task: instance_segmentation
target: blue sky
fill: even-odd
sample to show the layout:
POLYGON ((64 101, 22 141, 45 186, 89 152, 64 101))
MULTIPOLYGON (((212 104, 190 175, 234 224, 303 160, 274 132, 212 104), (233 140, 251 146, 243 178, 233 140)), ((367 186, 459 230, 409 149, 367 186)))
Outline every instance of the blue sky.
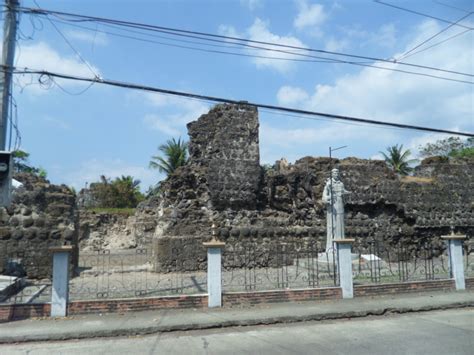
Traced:
MULTIPOLYGON (((17 66, 91 77, 98 75, 104 78, 203 94, 353 116, 474 132, 474 90, 472 85, 343 64, 307 63, 206 53, 118 37, 103 31, 148 38, 142 35, 91 23, 74 23, 87 29, 53 21, 89 65, 84 64, 46 18, 22 15, 20 25, 21 31, 16 59, 17 66)), ((187 137, 186 123, 196 119, 209 108, 209 103, 104 86, 96 84, 81 94, 87 85, 74 82, 58 81, 62 88, 48 82, 38 85, 38 77, 23 76, 15 79, 14 96, 18 106, 18 117, 23 149, 31 153, 31 162, 46 169, 50 180, 80 188, 87 182, 97 181, 101 174, 108 176, 131 175, 142 180, 143 190, 164 177, 147 167, 151 155, 156 154, 158 146, 171 137, 187 137)), ((251 0, 105 1, 57 1, 36 0, 42 8, 227 35, 382 58, 395 58, 445 28, 449 24, 368 1, 251 0)), ((444 137, 417 132, 338 123, 326 120, 312 120, 260 112, 260 150, 262 163, 271 163, 284 156, 290 161, 306 156, 326 156, 329 146, 349 145, 346 149, 337 152, 338 157, 355 156, 365 158, 378 158, 378 152, 393 144, 402 143, 416 153, 418 145, 444 137)), ((407 62, 470 73, 474 72, 473 31, 469 31, 444 43, 406 58, 407 62)), ((449 7, 432 0, 394 1, 391 3, 455 22, 474 9, 471 1, 444 0, 449 7)), ((428 47, 463 31, 460 26, 453 26, 417 50, 428 47)), ((286 55, 245 49, 242 53, 281 57, 286 55)), ((474 14, 460 22, 466 26, 474 27, 474 14)), ((36 7, 33 1, 23 0, 22 6, 36 7)), ((167 39, 153 38, 156 41, 178 44, 167 39)), ((462 80, 466 77, 445 75, 462 80)), ((396 68, 400 66, 374 64, 396 68)))

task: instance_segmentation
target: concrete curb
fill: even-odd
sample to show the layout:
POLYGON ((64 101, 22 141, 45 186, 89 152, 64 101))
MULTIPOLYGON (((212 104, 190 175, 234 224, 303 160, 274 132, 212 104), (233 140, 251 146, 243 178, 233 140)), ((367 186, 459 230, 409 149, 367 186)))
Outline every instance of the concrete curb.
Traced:
POLYGON ((83 339, 117 337, 132 336, 171 332, 184 331, 216 329, 222 328, 292 323, 311 321, 318 321, 335 320, 349 318, 360 318, 374 316, 382 316, 390 314, 400 314, 418 312, 425 312, 439 310, 474 307, 474 301, 467 301, 431 306, 407 307, 389 307, 359 311, 330 312, 326 313, 315 313, 302 316, 280 316, 258 318, 241 320, 209 321, 198 323, 167 325, 162 325, 104 330, 67 332, 46 334, 31 334, 27 336, 8 336, 0 335, 0 344, 6 344, 32 342, 53 341, 61 341, 83 339))

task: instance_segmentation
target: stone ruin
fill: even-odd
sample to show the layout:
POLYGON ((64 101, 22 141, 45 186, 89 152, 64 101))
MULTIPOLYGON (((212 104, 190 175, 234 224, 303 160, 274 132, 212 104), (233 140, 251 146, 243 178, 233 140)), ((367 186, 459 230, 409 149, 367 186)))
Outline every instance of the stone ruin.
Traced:
MULTIPOLYGON (((15 179, 21 182, 23 186, 15 190, 11 206, 7 208, 0 208, 0 274, 16 276, 27 276, 31 278, 50 278, 52 271, 52 255, 48 248, 66 245, 77 246, 78 234, 78 216, 75 201, 75 194, 65 185, 60 186, 51 184, 43 178, 27 173, 15 174, 15 179)), ((76 247, 71 258, 71 268, 78 264, 78 251, 76 247)))
MULTIPOLYGON (((42 179, 23 176, 17 177, 25 186, 15 193, 13 206, 0 212, 0 273, 11 272, 16 266, 6 261, 13 250, 17 256, 14 262, 22 264, 29 277, 45 277, 47 273, 38 270, 51 270, 51 256, 48 247, 69 244, 77 246, 82 250, 106 248, 151 248, 154 253, 149 253, 155 271, 197 270, 206 268, 206 253, 201 243, 211 237, 211 225, 215 224, 218 238, 236 248, 248 241, 256 242, 257 266, 269 266, 269 252, 283 241, 300 242, 316 241, 323 249, 326 237, 326 210, 321 198, 324 185, 332 167, 338 166, 346 189, 352 192, 345 206, 346 215, 345 236, 356 239, 356 246, 365 246, 372 238, 389 246, 402 242, 415 252, 422 241, 431 240, 441 249, 445 246, 439 237, 450 233, 451 228, 470 237, 474 236, 474 160, 453 160, 448 163, 438 159, 427 159, 416 168, 413 176, 399 177, 387 168, 384 161, 351 158, 337 159, 305 157, 290 165, 283 159, 267 170, 260 165, 258 131, 259 125, 257 108, 242 103, 237 105, 218 105, 195 121, 188 124, 190 160, 162 183, 159 194, 141 203, 133 216, 115 216, 76 209, 75 195, 65 186, 52 185, 42 179), (39 264, 46 266, 40 269, 31 266, 39 264), (24 254, 28 250, 36 251, 30 255, 24 254)), ((77 252, 72 259, 72 266, 77 265, 77 252)))
POLYGON ((282 241, 304 241, 315 240, 324 247, 326 232, 325 207, 321 200, 324 184, 332 167, 337 166, 347 189, 352 192, 346 205, 346 238, 356 238, 356 244, 364 246, 372 238, 391 246, 402 241, 415 250, 423 240, 433 240, 440 249, 445 247, 439 236, 449 234, 452 227, 458 232, 472 236, 474 232, 474 165, 472 160, 459 160, 448 163, 433 159, 426 160, 416 168, 414 176, 400 177, 388 169, 384 161, 352 158, 337 159, 305 157, 290 165, 284 160, 278 161, 272 169, 265 170, 260 166, 258 143, 258 112, 254 107, 243 104, 235 105, 217 105, 208 113, 188 125, 190 140, 190 159, 187 165, 179 169, 162 183, 160 195, 142 203, 137 214, 147 210, 156 227, 152 237, 156 271, 205 269, 205 253, 200 244, 211 237, 211 223, 217 225, 217 236, 234 247, 246 241, 255 241, 262 251, 261 266, 266 266, 265 252, 282 241))

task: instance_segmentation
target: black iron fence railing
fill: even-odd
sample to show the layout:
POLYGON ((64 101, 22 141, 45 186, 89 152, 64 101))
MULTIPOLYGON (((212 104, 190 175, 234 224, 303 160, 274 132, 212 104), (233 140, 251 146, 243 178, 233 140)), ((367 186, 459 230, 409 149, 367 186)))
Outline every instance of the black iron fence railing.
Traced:
POLYGON ((237 245, 226 245, 223 255, 222 264, 223 264, 222 283, 224 291, 246 291, 327 287, 338 285, 336 254, 334 250, 326 252, 315 242, 287 242, 275 243, 270 246, 255 242, 248 242, 237 245))
MULTIPOLYGON (((109 250, 83 251, 79 252, 78 267, 70 269, 69 300, 76 300, 148 297, 170 295, 207 293, 207 271, 184 271, 193 269, 191 259, 183 258, 183 250, 171 250, 166 265, 171 272, 163 272, 156 269, 157 261, 152 249, 129 249, 125 250, 109 250)), ((316 241, 287 241, 262 242, 250 241, 237 244, 227 243, 222 255, 222 284, 224 292, 315 288, 339 286, 339 280, 336 250, 325 251, 316 241)), ((421 243, 405 243, 389 244, 374 240, 356 240, 352 249, 352 265, 354 284, 395 283, 424 280, 451 279, 446 242, 437 240, 428 240, 421 243)), ((0 279, 0 304, 22 303, 44 303, 51 302, 52 255, 49 250, 26 246, 22 251, 17 245, 11 248, 6 247, 0 255, 1 274, 0 279)), ((464 245, 464 268, 466 277, 474 277, 474 260, 473 245, 469 239, 464 245)))
POLYGON ((3 244, 0 259, 0 304, 25 304, 51 302, 51 293, 52 257, 48 249, 44 249, 36 247, 23 246, 21 249, 16 245, 3 244))
POLYGON ((449 257, 445 243, 436 243, 432 241, 426 241, 422 243, 414 244, 401 243, 393 244, 384 243, 374 240, 365 243, 365 246, 357 245, 353 246, 353 261, 352 263, 354 284, 381 283, 389 283, 443 279, 450 279, 449 264, 449 257))
MULTIPOLYGON (((207 280, 206 271, 195 271, 155 272, 153 268, 151 250, 147 249, 129 249, 127 250, 100 250, 89 252, 81 252, 79 258, 79 264, 70 280, 69 287, 70 300, 121 298, 146 297, 169 295, 207 293, 207 280)), ((175 270, 183 270, 181 263, 186 261, 175 260, 175 270)))

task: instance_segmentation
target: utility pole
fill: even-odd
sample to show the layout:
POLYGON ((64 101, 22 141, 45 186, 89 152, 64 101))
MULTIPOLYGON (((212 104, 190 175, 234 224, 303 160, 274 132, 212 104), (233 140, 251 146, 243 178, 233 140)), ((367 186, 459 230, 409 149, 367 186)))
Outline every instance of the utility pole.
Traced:
POLYGON ((1 102, 0 107, 0 150, 4 151, 6 148, 6 141, 10 100, 12 81, 12 74, 14 59, 15 46, 17 26, 17 7, 19 4, 19 0, 5 0, 5 9, 3 41, 2 60, 2 69, 0 72, 0 88, 2 91, 0 98, 1 102))
POLYGON ((11 199, 12 169, 12 159, 11 152, 6 152, 6 140, 10 107, 10 99, 12 87, 12 82, 14 59, 17 25, 17 8, 19 5, 19 0, 5 0, 4 26, 2 56, 2 67, 0 71, 0 90, 2 91, 0 97, 0 181, 0 206, 9 206, 11 199))

